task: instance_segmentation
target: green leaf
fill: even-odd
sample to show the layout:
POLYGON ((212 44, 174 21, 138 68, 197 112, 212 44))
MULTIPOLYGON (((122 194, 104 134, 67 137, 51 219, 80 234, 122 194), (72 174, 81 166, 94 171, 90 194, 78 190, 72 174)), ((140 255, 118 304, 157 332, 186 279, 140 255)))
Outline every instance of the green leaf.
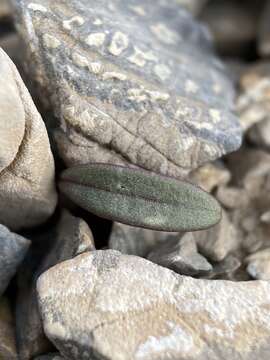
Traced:
POLYGON ((217 201, 210 195, 195 185, 169 177, 143 170, 107 164, 92 163, 86 165, 82 165, 67 169, 62 174, 59 186, 61 191, 77 205, 99 216, 134 226, 166 231, 191 231, 204 229, 214 225, 221 219, 221 209, 217 201))

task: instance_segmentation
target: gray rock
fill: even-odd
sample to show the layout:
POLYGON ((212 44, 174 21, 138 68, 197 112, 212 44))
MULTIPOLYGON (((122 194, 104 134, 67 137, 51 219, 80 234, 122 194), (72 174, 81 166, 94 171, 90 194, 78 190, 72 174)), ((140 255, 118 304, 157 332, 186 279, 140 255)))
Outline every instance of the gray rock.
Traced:
POLYGON ((34 360, 64 360, 64 358, 58 353, 50 353, 52 354, 42 355, 37 357, 36 356, 34 360))
POLYGON ((4 298, 0 298, 0 360, 18 360, 16 349, 15 336, 15 324, 11 312, 10 306, 8 300, 4 298))
POLYGON ((267 249, 264 249, 254 253, 246 258, 247 267, 247 271, 250 275, 251 277, 255 279, 266 280, 270 280, 270 248, 265 248, 267 249))
POLYGON ((199 251, 208 258, 214 261, 220 261, 224 259, 230 252, 236 249, 239 245, 236 229, 229 219, 227 213, 223 210, 222 216, 222 220, 216 225, 210 229, 196 232, 193 233, 193 236, 198 246, 199 251))
POLYGON ((88 0, 72 0, 55 8, 55 0, 14 0, 17 11, 17 23, 31 58, 32 72, 45 91, 49 91, 51 100, 61 124, 55 136, 60 154, 68 166, 90 162, 101 162, 134 165, 166 174, 182 176, 201 165, 237 148, 242 140, 237 118, 232 114, 234 91, 222 65, 213 53, 208 31, 179 6, 176 0, 166 1, 134 0, 128 4, 125 0, 92 2, 90 6, 88 0))
POLYGON ((250 50, 250 46, 257 36, 257 21, 259 13, 259 4, 252 4, 252 1, 246 1, 244 5, 240 2, 233 0, 221 0, 217 1, 210 1, 208 6, 205 7, 201 15, 200 19, 208 25, 214 37, 216 47, 221 54, 228 56, 245 56, 250 50))
MULTIPOLYGON (((240 268, 241 264, 241 262, 236 256, 232 255, 229 255, 221 261, 214 264, 211 265, 213 265, 213 269, 207 274, 207 278, 210 279, 224 279, 235 280, 234 277, 235 272, 240 268)), ((242 280, 247 280, 246 278, 242 280)))
POLYGON ((16 234, 11 232, 4 226, 0 224, 0 250, 1 248, 0 257, 0 296, 2 295, 8 285, 9 281, 15 274, 18 267, 23 260, 30 245, 30 241, 16 234))
POLYGON ((184 275, 188 275, 192 276, 207 273, 212 270, 212 266, 202 255, 198 253, 196 241, 191 233, 186 233, 183 237, 169 240, 162 244, 156 248, 149 254, 147 258, 151 261, 157 264, 168 268, 180 274, 184 275))
POLYGON ((269 34, 270 30, 270 1, 266 0, 259 24, 258 37, 258 50, 261 56, 269 56, 270 54, 270 38, 269 34))
MULTIPOLYGON (((82 219, 74 217, 64 210, 61 217, 53 244, 49 252, 43 259, 37 270, 32 274, 31 270, 28 280, 25 275, 29 269, 23 269, 23 273, 20 279, 19 291, 18 295, 16 312, 17 332, 17 342, 20 358, 24 360, 32 359, 34 356, 51 351, 51 345, 45 337, 37 303, 36 290, 36 280, 39 275, 56 264, 71 258, 86 251, 91 251, 95 249, 93 237, 91 231, 86 223, 82 219)), ((32 261, 30 258, 30 266, 32 261)), ((36 257, 34 253, 33 257, 36 257)))
POLYGON ((21 65, 22 61, 23 60, 21 56, 22 52, 22 44, 19 36, 16 32, 12 32, 4 35, 5 36, 0 37, 0 46, 7 54, 12 60, 16 65, 16 66, 21 65))
POLYGON ((15 66, 6 54, 0 48, 0 70, 2 75, 0 78, 0 138, 2 139, 0 143, 0 223, 5 225, 14 230, 24 227, 31 227, 39 224, 47 220, 53 213, 56 205, 57 199, 54 178, 55 173, 53 157, 50 148, 49 141, 45 126, 15 66))
POLYGON ((116 222, 114 222, 109 240, 109 249, 117 250, 124 254, 135 255, 139 256, 144 257, 158 245, 177 235, 179 233, 172 233, 157 231, 141 228, 131 226, 116 222))
POLYGON ((37 287, 40 307, 46 334, 52 340, 63 356, 69 359, 88 359, 92 356, 99 359, 122 360, 146 359, 205 360, 229 359, 234 360, 268 359, 270 354, 270 317, 269 313, 270 297, 270 283, 265 281, 239 282, 204 280, 185 277, 136 256, 122 255, 119 252, 108 250, 83 254, 73 259, 57 265, 46 272, 39 278, 37 287))

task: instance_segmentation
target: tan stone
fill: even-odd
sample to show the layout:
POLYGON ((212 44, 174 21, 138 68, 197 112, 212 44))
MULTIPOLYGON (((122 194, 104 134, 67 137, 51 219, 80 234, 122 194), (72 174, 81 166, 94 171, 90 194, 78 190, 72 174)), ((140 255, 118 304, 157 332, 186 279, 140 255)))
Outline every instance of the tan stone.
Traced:
POLYGON ((139 257, 121 254, 115 251, 108 250, 82 254, 73 259, 57 265, 46 272, 39 278, 37 288, 40 308, 46 333, 64 357, 70 359, 89 359, 94 354, 96 358, 112 360, 158 360, 163 359, 180 360, 210 360, 227 359, 234 360, 269 359, 270 351, 269 341, 270 337, 270 283, 262 281, 240 282, 205 280, 182 276, 139 257))
POLYGON ((54 211, 57 199, 54 178, 55 173, 53 157, 51 151, 48 137, 45 126, 35 106, 14 65, 4 51, 0 50, 0 68, 1 72, 0 83, 0 135, 1 139, 0 150, 0 222, 12 229, 34 226, 46 221, 54 211))

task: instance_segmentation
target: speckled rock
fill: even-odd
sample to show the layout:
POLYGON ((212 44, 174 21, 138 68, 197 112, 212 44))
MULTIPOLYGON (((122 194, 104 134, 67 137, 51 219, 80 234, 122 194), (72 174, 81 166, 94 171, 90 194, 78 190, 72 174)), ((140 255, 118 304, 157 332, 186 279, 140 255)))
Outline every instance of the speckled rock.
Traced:
POLYGON ((255 279, 266 280, 270 280, 270 248, 265 248, 267 249, 264 249, 254 253, 246 258, 247 267, 247 271, 250 275, 251 277, 255 279))
POLYGON ((193 19, 175 0, 167 1, 134 0, 128 3, 124 0, 91 2, 90 7, 88 0, 73 0, 61 3, 50 0, 15 0, 17 12, 17 24, 31 58, 32 72, 42 87, 50 92, 51 100, 60 122, 60 129, 55 133, 60 154, 69 167, 78 163, 103 162, 140 166, 160 173, 181 176, 202 164, 238 148, 241 138, 239 123, 232 113, 234 94, 233 88, 223 66, 213 53, 208 31, 193 19))
POLYGON ((14 65, 7 55, 0 48, 0 69, 2 76, 0 78, 0 138, 2 139, 0 143, 0 223, 5 225, 14 230, 24 227, 29 227, 37 225, 45 221, 53 212, 55 208, 57 199, 54 180, 54 163, 45 126, 35 106, 14 65))
POLYGON ((12 316, 8 300, 4 298, 0 298, 0 360, 18 360, 16 349, 15 338, 15 325, 12 316))
POLYGON ((198 253, 196 241, 191 233, 187 233, 182 237, 168 240, 157 247, 149 254, 147 258, 151 261, 157 264, 168 268, 175 271, 177 273, 184 275, 188 275, 192 276, 197 275, 201 275, 208 272, 212 270, 211 264, 207 261, 205 257, 198 253))
POLYGON ((163 359, 180 360, 216 360, 221 358, 235 360, 268 359, 270 354, 270 317, 269 313, 270 297, 270 283, 265 281, 239 282, 203 280, 182 276, 139 257, 121 254, 115 251, 108 250, 83 254, 73 259, 57 265, 46 272, 38 280, 38 297, 46 334, 52 340, 63 356, 69 359, 88 359, 92 355, 97 358, 111 360, 158 360, 163 359))
POLYGON ((28 249, 30 245, 30 241, 14 233, 12 233, 4 226, 0 224, 0 250, 1 248, 0 257, 0 297, 5 290, 10 280, 15 274, 18 267, 24 258, 28 249))
POLYGON ((116 222, 114 222, 109 240, 109 249, 117 250, 124 254, 135 255, 139 256, 144 257, 157 246, 162 243, 173 237, 178 235, 178 233, 172 233, 157 231, 136 227, 131 226, 116 222))
MULTIPOLYGON (((20 278, 16 312, 17 332, 17 344, 20 358, 24 360, 31 360, 34 356, 51 351, 51 346, 44 334, 43 328, 39 312, 36 295, 36 281, 38 276, 45 271, 56 264, 71 258, 86 251, 91 251, 95 249, 93 237, 91 231, 86 223, 82 219, 74 217, 66 211, 63 211, 60 221, 57 228, 57 232, 52 246, 47 254, 43 259, 41 263, 30 279, 27 281, 24 273, 28 270, 22 269, 23 274, 20 278)), ((32 258, 28 261, 32 264, 32 258)))
POLYGON ((237 233, 235 228, 229 219, 227 213, 223 210, 221 222, 216 225, 210 229, 202 231, 194 232, 193 235, 197 243, 200 252, 212 260, 216 261, 220 261, 224 259, 230 252, 234 250, 239 246, 239 242, 237 240, 237 233))

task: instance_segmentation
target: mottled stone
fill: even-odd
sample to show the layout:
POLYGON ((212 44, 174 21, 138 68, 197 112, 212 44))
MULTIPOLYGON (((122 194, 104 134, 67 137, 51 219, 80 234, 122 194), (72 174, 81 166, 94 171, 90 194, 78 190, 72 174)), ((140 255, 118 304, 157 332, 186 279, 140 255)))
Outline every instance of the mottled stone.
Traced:
POLYGON ((244 6, 241 2, 233 0, 221 0, 217 1, 210 1, 208 6, 205 7, 201 15, 201 20, 205 22, 209 26, 214 38, 216 47, 221 54, 229 56, 239 56, 246 55, 249 51, 253 41, 256 39, 257 31, 257 20, 260 6, 252 4, 252 1, 246 1, 244 6))
POLYGON ((270 317, 269 313, 270 297, 270 283, 265 281, 239 282, 204 280, 182 276, 139 257, 121 254, 115 251, 108 250, 83 254, 73 259, 57 265, 46 272, 38 280, 38 297, 46 334, 52 340, 63 356, 69 359, 88 359, 92 356, 99 359, 122 360, 146 359, 157 360, 163 359, 182 360, 207 360, 228 359, 235 360, 268 359, 270 354, 270 317))
POLYGON ((1 248, 0 257, 0 297, 5 290, 10 280, 15 274, 18 267, 24 258, 28 249, 30 245, 30 241, 16 234, 11 232, 4 226, 0 224, 0 250, 1 248))
POLYGON ((270 142, 269 138, 270 134, 270 119, 269 115, 270 111, 270 100, 269 96, 270 90, 270 62, 260 62, 248 67, 241 77, 240 82, 240 94, 237 100, 237 110, 243 130, 249 130, 247 136, 252 142, 260 146, 264 146, 269 149, 270 147, 270 142))
POLYGON ((18 360, 16 349, 15 338, 15 324, 11 312, 10 306, 8 300, 4 298, 0 298, 0 360, 18 360))
POLYGON ((265 248, 267 249, 264 249, 254 253, 246 258, 247 267, 247 271, 250 275, 251 277, 255 279, 266 280, 270 280, 270 248, 265 248))
POLYGON ((114 222, 109 240, 109 249, 117 250, 124 254, 135 255, 139 256, 144 257, 158 245, 179 234, 177 233, 172 233, 157 231, 136 227, 131 226, 116 222, 114 222))
POLYGON ((157 247, 149 254, 147 258, 151 261, 157 264, 175 271, 180 274, 193 276, 194 275, 200 275, 208 272, 212 270, 212 266, 203 256, 199 254, 197 249, 197 245, 192 233, 186 233, 183 237, 169 240, 157 247))
MULTIPOLYGON (((78 254, 95 249, 92 233, 88 226, 82 219, 74 217, 66 211, 64 211, 60 220, 55 238, 52 242, 53 243, 47 255, 42 259, 40 264, 33 274, 31 272, 28 280, 24 277, 28 269, 22 269, 23 274, 20 279, 19 294, 18 294, 16 314, 17 314, 17 344, 20 357, 24 360, 32 359, 34 356, 45 353, 51 350, 51 346, 44 334, 42 323, 40 318, 36 295, 36 281, 38 276, 45 271, 56 264, 71 258, 78 254)), ((32 261, 30 260, 30 266, 32 261)))
POLYGON ((237 234, 236 230, 234 226, 229 219, 227 213, 223 210, 221 222, 216 225, 210 229, 196 232, 192 233, 197 243, 200 252, 204 255, 210 259, 214 261, 220 261, 224 259, 230 252, 236 249, 239 245, 237 238, 237 234))
POLYGON ((48 91, 55 111, 60 120, 60 127, 55 135, 60 154, 68 166, 90 162, 101 162, 134 165, 165 174, 182 176, 202 164, 238 148, 241 141, 240 127, 236 118, 232 113, 234 94, 233 87, 222 65, 213 53, 208 31, 179 6, 176 0, 166 1, 134 0, 128 3, 124 0, 92 2, 90 6, 88 0, 73 0, 56 4, 54 0, 15 0, 17 7, 17 24, 31 59, 28 63, 35 77, 43 88, 48 91))
POLYGON ((190 173, 189 178, 190 181, 198 185, 208 192, 210 192, 217 187, 225 185, 230 181, 231 175, 228 169, 221 163, 215 162, 217 163, 209 163, 204 165, 190 173))
POLYGON ((49 141, 45 126, 15 66, 3 50, 0 50, 0 70, 2 75, 0 78, 0 136, 1 140, 0 145, 0 223, 5 225, 14 230, 24 227, 31 227, 39 224, 45 221, 54 211, 57 199, 54 180, 54 161, 50 148, 49 141))
POLYGON ((266 0, 259 23, 258 36, 258 50, 261 56, 267 56, 267 58, 270 54, 270 34, 269 36, 270 28, 270 1, 266 0))

